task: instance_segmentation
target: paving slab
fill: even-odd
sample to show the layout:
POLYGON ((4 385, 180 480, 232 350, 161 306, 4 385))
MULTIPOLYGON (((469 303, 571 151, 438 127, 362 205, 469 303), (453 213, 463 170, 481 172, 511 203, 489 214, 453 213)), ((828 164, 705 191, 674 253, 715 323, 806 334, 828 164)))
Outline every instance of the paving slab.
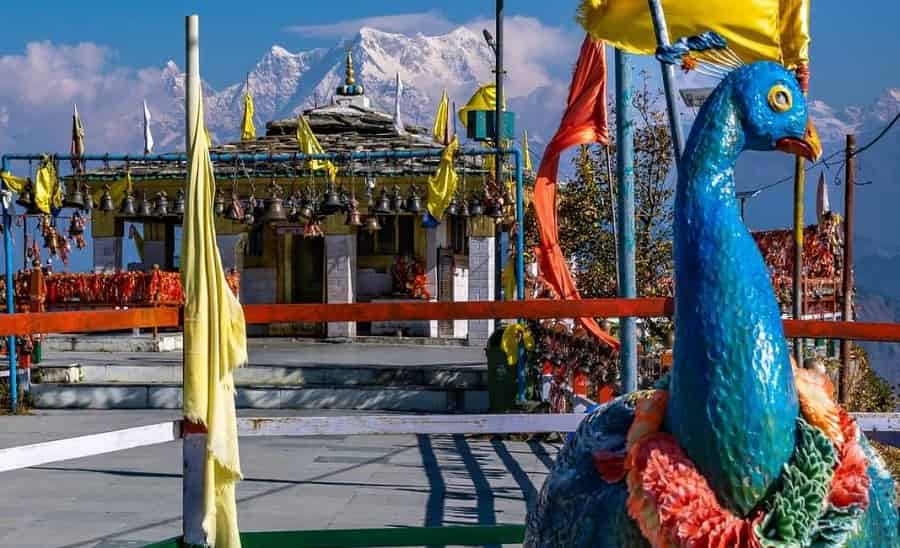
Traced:
MULTIPOLYGON (((241 458, 245 479, 238 486, 239 522, 243 530, 263 530, 507 523, 523 523, 528 504, 546 476, 545 456, 555 457, 556 448, 552 446, 473 439, 460 436, 323 436, 315 438, 244 438, 241 442, 241 458)), ((0 499, 0 546, 76 548, 119 548, 136 546, 178 535, 181 517, 181 446, 176 442, 52 464, 0 474, 5 496, 0 499)), ((92 433, 177 418, 177 411, 71 411, 47 412, 21 417, 0 417, 0 446, 18 445, 70 435, 92 433)), ((324 415, 328 411, 289 413, 324 415)), ((251 415, 288 414, 256 411, 251 415)))

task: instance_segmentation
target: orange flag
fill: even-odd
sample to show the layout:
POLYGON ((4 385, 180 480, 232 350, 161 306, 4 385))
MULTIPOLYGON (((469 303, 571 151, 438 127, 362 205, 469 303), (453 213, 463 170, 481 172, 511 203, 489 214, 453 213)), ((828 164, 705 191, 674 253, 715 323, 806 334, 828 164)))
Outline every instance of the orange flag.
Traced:
MULTIPOLYGON (((543 277, 561 299, 576 299, 580 298, 573 278, 559 243, 559 231, 557 213, 557 180, 560 156, 563 151, 575 145, 608 142, 606 99, 606 62, 603 42, 595 41, 586 35, 570 86, 567 107, 557 132, 546 148, 539 168, 534 193, 534 204, 539 227, 540 246, 535 250, 543 277)), ((592 318, 581 318, 580 323, 591 333, 614 348, 619 349, 619 341, 601 329, 592 318)))

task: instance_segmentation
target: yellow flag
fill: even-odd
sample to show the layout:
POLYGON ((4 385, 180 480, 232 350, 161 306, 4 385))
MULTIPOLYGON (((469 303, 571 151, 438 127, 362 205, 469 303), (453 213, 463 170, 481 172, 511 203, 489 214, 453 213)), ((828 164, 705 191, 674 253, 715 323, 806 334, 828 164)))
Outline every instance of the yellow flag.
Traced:
MULTIPOLYGON (((662 2, 671 41, 707 31, 715 31, 725 38, 730 48, 746 63, 761 60, 773 60, 792 68, 809 62, 809 22, 810 0, 666 0, 662 2)), ((657 46, 647 0, 583 0, 579 10, 578 20, 594 39, 603 40, 615 46, 634 53, 653 54, 657 46)))
MULTIPOLYGON (((459 118, 463 126, 466 128, 468 112, 472 110, 485 110, 494 111, 496 108, 496 88, 494 84, 488 84, 481 87, 472 95, 467 104, 458 111, 459 118)), ((505 97, 501 108, 506 109, 505 97)))
POLYGON ((0 179, 9 189, 15 193, 20 193, 25 190, 29 183, 28 178, 16 176, 8 171, 0 172, 0 179))
POLYGON ((214 174, 204 133, 202 101, 198 95, 197 130, 190 145, 186 205, 182 235, 181 278, 184 289, 184 415, 187 420, 204 425, 207 430, 207 452, 204 488, 204 512, 203 527, 210 545, 219 548, 240 548, 234 485, 241 477, 234 397, 233 369, 247 363, 246 330, 242 307, 227 285, 216 240, 212 203, 215 190, 214 174))
POLYGON ((526 172, 531 172, 533 168, 531 160, 529 146, 528 141, 527 130, 523 130, 522 144, 523 166, 523 170, 526 172))
MULTIPOLYGON (((211 138, 209 133, 208 128, 204 127, 204 132, 207 143, 207 147, 211 147, 212 145, 211 138)), ((252 124, 252 118, 251 120, 251 126, 252 124)))
MULTIPOLYGON (((299 151, 306 155, 317 154, 323 154, 324 151, 315 135, 312 131, 305 117, 301 114, 298 118, 296 135, 299 151)), ((308 160, 308 167, 313 170, 324 170, 328 173, 331 183, 335 182, 337 174, 337 169, 333 162, 329 160, 308 160)))
POLYGON ((454 164, 454 155, 458 148, 458 140, 455 135, 450 143, 444 148, 436 175, 428 176, 428 188, 426 204, 427 210, 436 220, 440 220, 456 191, 458 180, 458 176, 454 164))
POLYGON ((244 97, 244 110, 241 127, 241 141, 254 140, 256 137, 256 130, 253 122, 254 110, 253 100, 248 87, 248 89, 244 97))
POLYGON ((432 135, 435 141, 442 143, 446 145, 449 143, 449 129, 448 125, 449 115, 449 99, 445 88, 436 112, 432 131, 432 135))
POLYGON ((511 254, 508 259, 502 273, 502 280, 504 295, 504 300, 516 300, 517 296, 517 290, 515 260, 515 255, 511 254))
POLYGON ((533 335, 529 329, 523 325, 518 323, 514 323, 505 327, 501 337, 501 348, 507 356, 507 362, 510 367, 518 363, 518 350, 519 336, 521 335, 523 345, 528 352, 534 349, 535 343, 533 335))
POLYGON ((34 193, 34 203, 37 209, 45 213, 50 213, 52 209, 58 209, 62 207, 62 193, 55 165, 51 158, 45 156, 40 167, 37 172, 34 193))

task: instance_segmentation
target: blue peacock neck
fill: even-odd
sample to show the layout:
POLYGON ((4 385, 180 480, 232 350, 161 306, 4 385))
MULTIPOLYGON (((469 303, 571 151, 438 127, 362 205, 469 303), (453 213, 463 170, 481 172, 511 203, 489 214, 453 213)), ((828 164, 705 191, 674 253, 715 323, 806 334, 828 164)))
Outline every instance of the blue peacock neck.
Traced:
POLYGON ((739 111, 733 102, 727 79, 710 97, 698 115, 687 145, 676 189, 674 231, 676 310, 675 362, 672 370, 666 425, 703 474, 724 506, 745 517, 767 494, 793 451, 798 404, 778 307, 763 259, 741 220, 734 196, 734 165, 745 144, 739 111))

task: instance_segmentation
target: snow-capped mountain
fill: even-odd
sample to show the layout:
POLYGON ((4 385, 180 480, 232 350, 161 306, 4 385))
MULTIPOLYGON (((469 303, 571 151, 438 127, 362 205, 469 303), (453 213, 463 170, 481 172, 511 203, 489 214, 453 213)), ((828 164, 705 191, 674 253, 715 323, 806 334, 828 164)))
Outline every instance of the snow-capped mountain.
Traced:
MULTIPOLYGON (((329 103, 336 87, 344 82, 346 52, 351 51, 357 84, 362 83, 374 108, 386 112, 393 112, 396 73, 403 79, 402 109, 406 123, 429 125, 443 89, 447 89, 451 98, 460 106, 480 84, 491 81, 493 54, 480 35, 463 26, 443 36, 407 36, 366 27, 361 29, 354 39, 330 49, 316 49, 295 54, 275 44, 242 79, 218 91, 204 85, 206 119, 214 141, 226 141, 236 139, 243 110, 243 94, 248 84, 254 100, 256 131, 261 134, 267 121, 294 116, 301 110, 329 103)), ((159 73, 159 83, 147 99, 153 113, 153 130, 160 150, 178 147, 183 137, 183 121, 184 75, 172 60, 159 73)))
POLYGON ((820 100, 810 100, 809 108, 823 142, 836 143, 843 142, 846 134, 851 133, 864 134, 880 128, 894 117, 900 108, 900 88, 888 88, 872 104, 866 107, 852 106, 841 109, 835 109, 820 100))

